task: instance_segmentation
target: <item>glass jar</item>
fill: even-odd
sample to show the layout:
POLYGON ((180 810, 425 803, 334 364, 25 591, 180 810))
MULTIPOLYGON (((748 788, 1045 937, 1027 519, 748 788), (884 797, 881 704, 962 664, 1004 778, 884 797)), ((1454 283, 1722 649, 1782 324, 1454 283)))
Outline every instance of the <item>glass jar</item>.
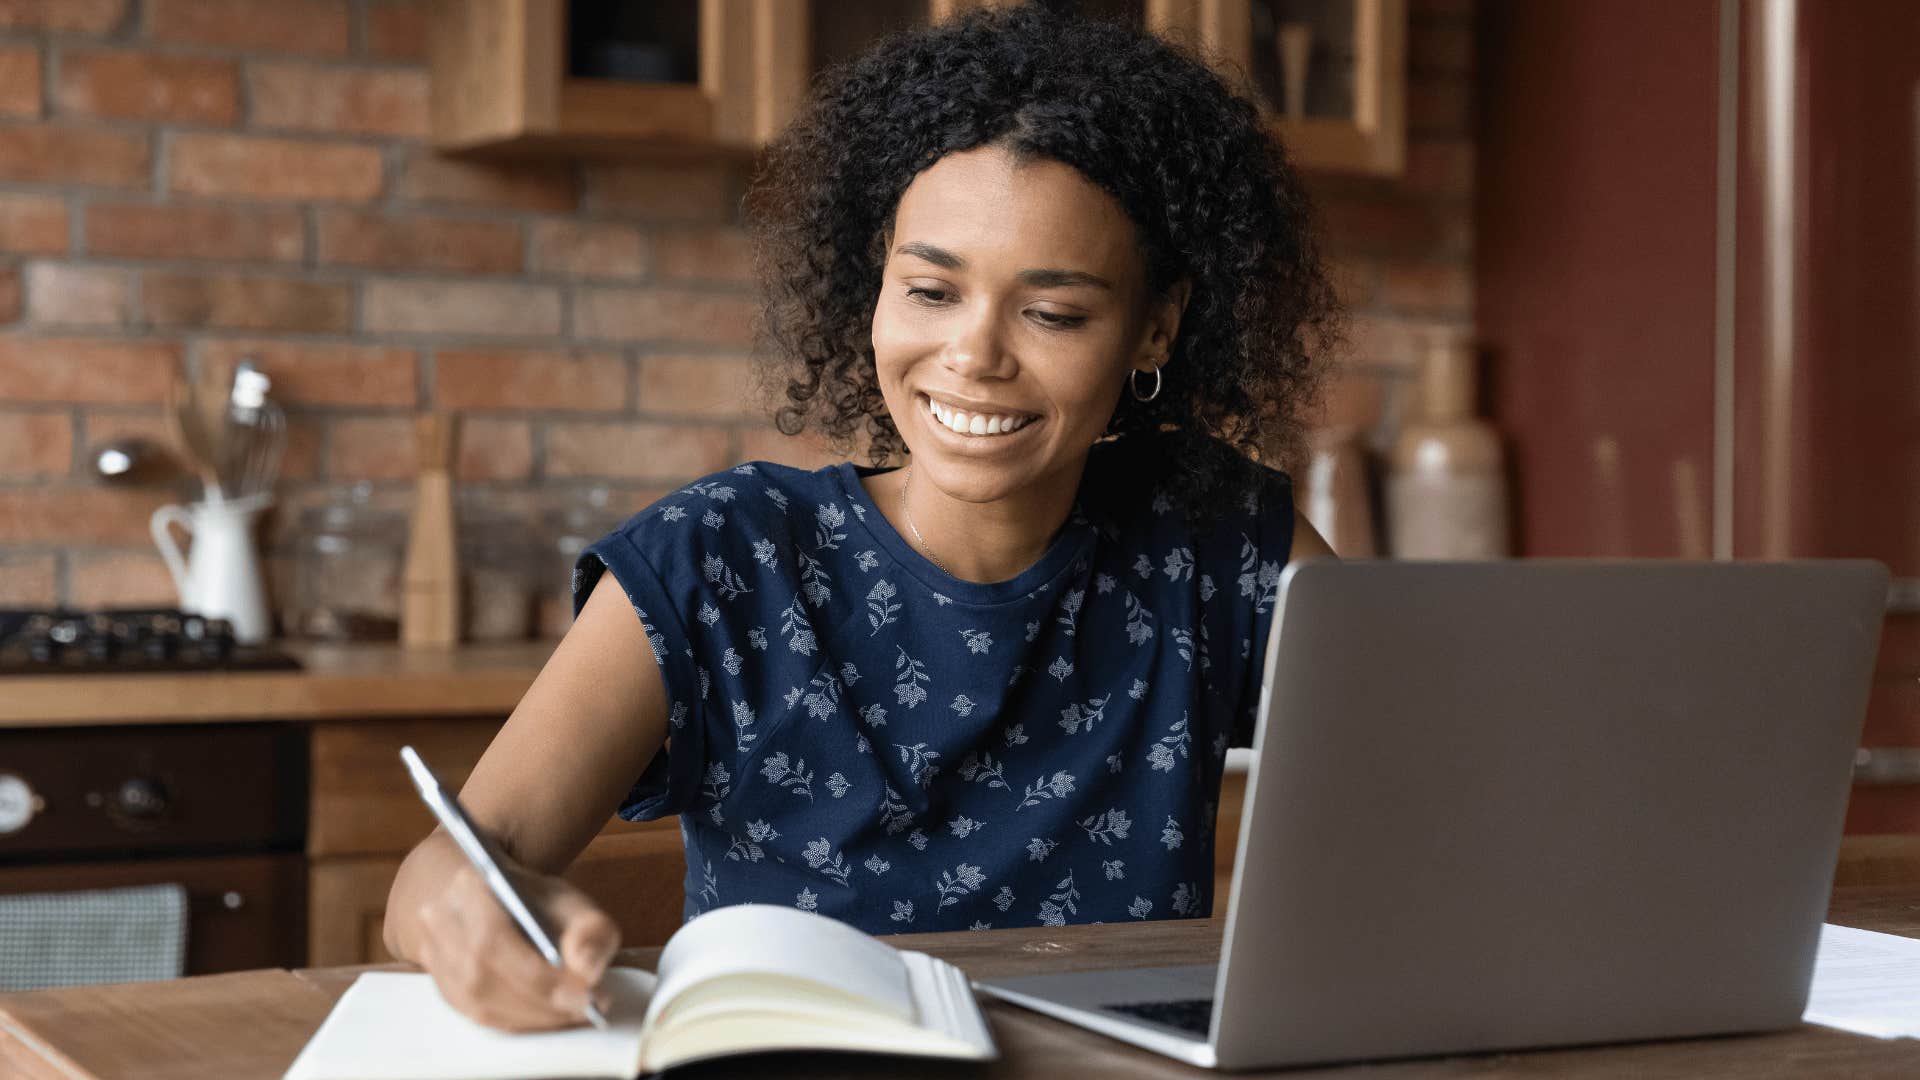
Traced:
POLYGON ((405 549, 406 519, 403 510, 377 505, 371 484, 364 482, 331 490, 325 503, 302 512, 295 571, 295 592, 290 629, 295 636, 327 641, 384 641, 398 638, 398 608, 405 549))

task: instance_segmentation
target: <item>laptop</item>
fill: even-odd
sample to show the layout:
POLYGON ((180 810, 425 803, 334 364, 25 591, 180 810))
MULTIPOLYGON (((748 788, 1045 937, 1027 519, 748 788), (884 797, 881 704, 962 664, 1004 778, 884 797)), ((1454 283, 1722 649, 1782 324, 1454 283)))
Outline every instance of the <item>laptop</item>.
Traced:
POLYGON ((1870 560, 1767 563, 1519 561, 1497 563, 1303 562, 1281 576, 1219 965, 997 977, 976 982, 982 992, 1199 1066, 1234 1069, 1763 1031, 1800 1023, 1830 887, 1886 596, 1887 568, 1870 560))

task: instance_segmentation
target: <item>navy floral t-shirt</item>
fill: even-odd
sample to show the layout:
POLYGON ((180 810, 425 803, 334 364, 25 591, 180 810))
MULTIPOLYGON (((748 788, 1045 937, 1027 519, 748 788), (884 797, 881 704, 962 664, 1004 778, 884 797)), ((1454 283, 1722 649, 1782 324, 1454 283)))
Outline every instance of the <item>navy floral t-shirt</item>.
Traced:
POLYGON ((948 576, 892 528, 859 482, 875 470, 844 463, 811 472, 759 461, 706 477, 650 506, 584 552, 574 577, 576 607, 609 569, 640 615, 669 698, 669 739, 618 809, 628 821, 680 814, 688 867, 685 916, 741 902, 792 904, 876 933, 1206 916, 1212 908, 1213 823, 1226 748, 1250 733, 1278 578, 1291 548, 1294 509, 1286 476, 1263 467, 1262 484, 1199 536, 1157 488, 1155 461, 1119 442, 1094 447, 1069 522, 1038 562, 1012 580, 980 585, 948 576))

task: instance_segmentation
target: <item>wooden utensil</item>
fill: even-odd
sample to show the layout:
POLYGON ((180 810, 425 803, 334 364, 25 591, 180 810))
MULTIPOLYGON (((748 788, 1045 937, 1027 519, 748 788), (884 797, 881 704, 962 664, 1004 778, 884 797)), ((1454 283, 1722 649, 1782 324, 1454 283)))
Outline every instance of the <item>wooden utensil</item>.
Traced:
POLYGON ((453 414, 433 413, 417 417, 415 429, 418 470, 404 573, 401 615, 401 642, 406 647, 450 647, 459 641, 460 614, 459 569, 452 497, 451 467, 458 422, 453 414))

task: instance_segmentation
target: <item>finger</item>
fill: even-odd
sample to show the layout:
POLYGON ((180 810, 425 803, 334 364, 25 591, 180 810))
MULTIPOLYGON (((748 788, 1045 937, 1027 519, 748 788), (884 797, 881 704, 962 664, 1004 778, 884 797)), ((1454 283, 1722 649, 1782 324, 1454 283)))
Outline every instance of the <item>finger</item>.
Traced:
POLYGON ((589 987, 597 985, 616 954, 620 943, 619 929, 610 917, 583 893, 566 886, 549 899, 547 909, 562 931, 559 946, 566 969, 589 987))
POLYGON ((535 951, 476 875, 469 875, 467 880, 456 884, 431 923, 423 956, 444 998, 461 1013, 487 1026, 510 1031, 548 1030, 579 1024, 583 1015, 575 1000, 585 995, 583 986, 556 1002, 553 996, 560 983, 560 973, 535 951))

